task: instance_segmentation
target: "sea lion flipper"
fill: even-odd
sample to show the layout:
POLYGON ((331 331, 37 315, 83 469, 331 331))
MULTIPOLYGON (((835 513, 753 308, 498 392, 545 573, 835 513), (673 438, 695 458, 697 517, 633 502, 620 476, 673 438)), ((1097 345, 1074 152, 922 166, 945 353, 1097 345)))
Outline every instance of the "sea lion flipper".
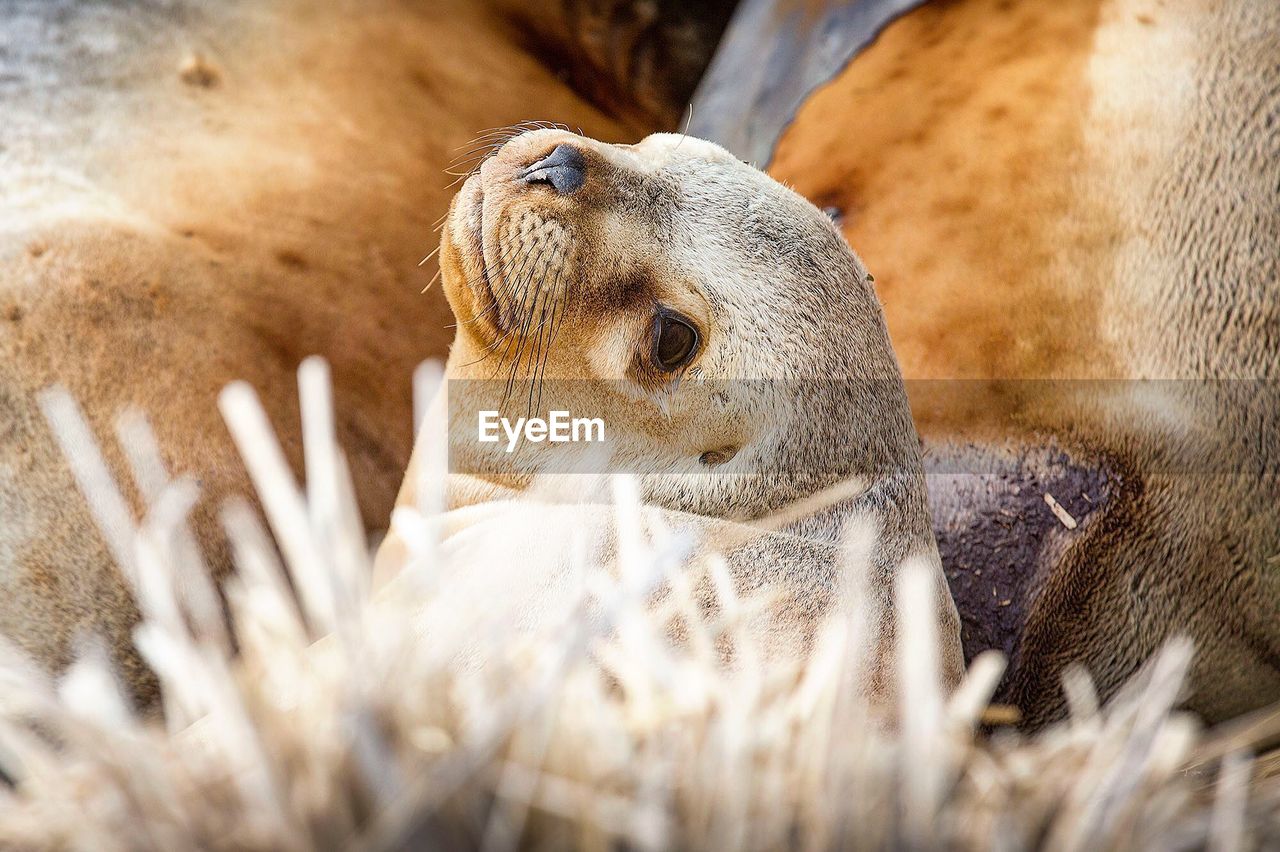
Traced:
POLYGON ((922 0, 828 0, 818 3, 800 3, 793 0, 742 0, 694 96, 689 134, 716 141, 742 158, 763 165, 769 162, 778 137, 811 92, 834 76, 892 20, 921 4, 922 0))

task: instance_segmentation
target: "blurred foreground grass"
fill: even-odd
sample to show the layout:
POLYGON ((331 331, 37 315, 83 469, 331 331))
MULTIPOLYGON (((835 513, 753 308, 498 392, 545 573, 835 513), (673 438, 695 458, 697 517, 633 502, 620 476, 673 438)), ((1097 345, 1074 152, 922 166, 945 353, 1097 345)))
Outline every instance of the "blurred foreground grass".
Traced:
MULTIPOLYGON (((229 505, 223 513, 239 570, 226 589, 233 619, 231 635, 183 520, 197 496, 192 481, 167 474, 144 421, 131 417, 120 431, 149 511, 140 521, 130 517, 72 400, 53 390, 44 402, 113 551, 131 579, 144 619, 136 640, 164 684, 164 721, 140 719, 123 698, 100 650, 90 646, 62 679, 52 682, 7 648, 0 648, 0 768, 16 783, 0 789, 0 848, 152 849, 647 848, 712 849, 828 848, 1095 849, 1277 848, 1280 844, 1280 779, 1250 749, 1280 728, 1279 710, 1208 733, 1174 707, 1193 649, 1173 642, 1109 706, 1101 707, 1085 673, 1065 674, 1071 718, 1032 737, 979 724, 1004 665, 994 653, 976 658, 960 691, 946 697, 937 689, 926 578, 906 570, 897 589, 903 645, 897 711, 867 706, 855 688, 874 619, 857 610, 833 615, 804 660, 769 660, 757 653, 745 625, 759 600, 737 596, 716 558, 646 522, 628 480, 609 482, 622 549, 615 564, 592 564, 581 541, 556 554, 528 554, 573 563, 559 616, 519 630, 498 600, 508 571, 516 589, 529 564, 484 565, 482 593, 462 581, 487 558, 483 537, 462 549, 441 538, 441 465, 424 464, 421 511, 400 510, 395 522, 413 553, 410 567, 374 591, 370 556, 334 431, 327 368, 313 359, 300 370, 307 473, 305 487, 295 482, 251 390, 232 385, 222 408, 258 487, 271 533, 247 505, 229 505), (696 581, 715 590, 713 608, 696 601, 696 581)), ((522 506, 512 502, 498 522, 519 536, 522 506)), ((426 369, 418 381, 421 400, 433 393, 439 373, 426 369)))

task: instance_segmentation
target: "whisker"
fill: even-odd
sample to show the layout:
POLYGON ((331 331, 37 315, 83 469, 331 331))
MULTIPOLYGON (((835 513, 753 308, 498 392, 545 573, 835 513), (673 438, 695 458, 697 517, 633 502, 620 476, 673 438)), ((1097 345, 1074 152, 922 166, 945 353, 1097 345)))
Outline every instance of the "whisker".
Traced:
POLYGON ((498 127, 490 128, 475 135, 470 141, 458 147, 459 149, 475 145, 485 140, 490 140, 498 138, 510 138, 515 135, 519 135, 520 130, 517 126, 511 125, 506 125, 498 127))
POLYGON ((426 294, 441 276, 442 274, 442 268, 438 268, 436 272, 426 286, 420 292, 420 294, 426 294))
MULTIPOLYGON (((496 133, 510 130, 511 125, 503 125, 486 128, 478 131, 471 141, 473 142, 480 138, 496 133)), ((470 142, 458 147, 464 147, 468 144, 473 144, 470 142)))
MULTIPOLYGON (((539 252, 527 275, 523 276, 518 286, 523 288, 523 292, 520 296, 520 301, 516 309, 517 322, 507 336, 509 340, 495 368, 494 376, 506 361, 512 347, 522 340, 522 335, 525 330, 524 325, 519 319, 525 316, 525 307, 534 288, 530 286, 541 264, 543 253, 539 252)), ((510 391, 510 378, 503 399, 504 404, 509 395, 510 391)), ((517 349, 517 362, 513 362, 512 375, 514 375, 515 365, 518 361, 519 349, 517 349)))
MULTIPOLYGON (((514 384, 516 372, 519 366, 524 349, 528 342, 528 332, 532 319, 534 309, 542 295, 540 286, 534 286, 534 279, 539 270, 545 268, 543 263, 545 252, 541 252, 539 256, 538 262, 531 270, 528 281, 524 283, 524 292, 518 311, 520 330, 519 335, 511 342, 517 345, 514 358, 511 363, 511 369, 503 399, 504 404, 509 397, 514 384), (531 293, 533 297, 532 305, 529 302, 531 293), (525 310, 527 303, 530 310, 525 310)), ((507 358, 504 352, 503 361, 507 358)), ((507 344, 509 349, 512 344, 507 344)))
MULTIPOLYGON (((513 325, 507 332, 485 348, 484 356, 464 366, 469 366, 480 363, 489 359, 503 342, 509 340, 517 327, 513 325)), ((491 279, 490 288, 493 293, 490 305, 470 320, 461 321, 466 324, 474 323, 491 311, 497 308, 499 303, 498 294, 495 288, 498 283, 491 279)), ((493 378, 501 367, 504 359, 500 358, 489 378, 493 378)), ((529 256, 527 254, 521 268, 528 263, 529 256)), ((512 253, 519 251, 518 247, 512 247, 512 253)), ((503 284, 503 293, 507 292, 507 286, 503 284)), ((502 264, 505 262, 501 256, 498 263, 502 264)))
POLYGON ((560 286, 563 276, 563 267, 558 273, 550 291, 552 295, 550 325, 548 326, 547 337, 539 368, 535 373, 535 380, 538 390, 537 410, 541 410, 541 399, 546 367, 558 327, 558 317, 562 319, 565 305, 569 302, 567 298, 561 298, 560 286))
MULTIPOLYGON (((464 366, 471 366, 482 363, 487 360, 493 355, 497 345, 499 345, 510 336, 513 331, 509 330, 494 343, 485 348, 483 355, 476 359, 463 365, 464 366)), ((490 374, 489 379, 492 379, 496 373, 496 367, 494 373, 490 374)), ((499 367, 502 361, 499 361, 499 367)))
POLYGON ((439 244, 437 247, 421 260, 419 262, 416 266, 420 267, 423 265, 439 252, 441 247, 439 244))
MULTIPOLYGON (((553 317, 550 336, 548 344, 549 346, 553 344, 563 322, 564 317, 567 313, 569 305, 568 283, 566 280, 564 291, 557 295, 564 297, 559 299, 559 310, 557 315, 553 317)), ((561 280, 558 276, 557 281, 558 288, 561 280)))
MULTIPOLYGON (((514 344, 515 349, 508 378, 506 390, 504 394, 504 402, 511 392, 517 371, 525 348, 529 343, 528 332, 534 311, 541 296, 541 288, 534 285, 532 281, 525 286, 525 291, 519 307, 517 317, 518 331, 516 335, 508 346, 508 350, 514 344), (528 303, 529 311, 524 310, 528 303)), ((508 353, 504 352, 503 358, 504 362, 508 353)))
MULTIPOLYGON (((554 306, 555 301, 554 290, 547 290, 544 295, 538 326, 534 331, 534 340, 535 344, 531 357, 530 384, 526 416, 531 416, 534 412, 533 401, 535 388, 539 387, 539 376, 540 367, 545 364, 543 349, 543 336, 547 321, 548 308, 554 306)), ((539 409, 541 404, 541 394, 539 388, 538 399, 539 409)))
MULTIPOLYGON (((504 342, 509 340, 515 331, 515 327, 513 326, 497 340, 486 349, 485 355, 470 364, 477 364, 487 360, 495 354, 496 348, 504 342)), ((496 376, 503 363, 502 357, 500 357, 493 370, 487 378, 491 380, 496 376)))
MULTIPOLYGON (((530 368, 527 374, 529 381, 525 417, 531 417, 534 413, 533 404, 534 392, 536 385, 537 365, 541 355, 541 333, 535 330, 531 336, 534 344, 529 356, 530 368)), ((545 317, 546 308, 544 296, 541 316, 545 317)))
POLYGON ((457 174, 457 169, 464 164, 470 164, 477 160, 482 161, 504 145, 507 140, 501 139, 476 147, 454 158, 444 170, 449 174, 457 174))
MULTIPOLYGON (((505 271, 501 281, 496 280, 490 275, 489 283, 491 294, 490 305, 471 319, 460 321, 464 324, 472 324, 498 307, 501 297, 507 294, 508 290, 505 271), (502 292, 498 291, 499 286, 502 292)), ((500 253, 498 260, 499 267, 505 266, 506 260, 500 253)), ((520 249, 514 245, 511 249, 512 255, 520 249)), ((526 264, 529 259, 526 254, 526 264)))
POLYGON ((444 173, 455 178, 451 182, 446 185, 444 189, 451 189, 471 177, 476 171, 473 166, 466 171, 461 173, 445 170, 444 173))
POLYGON ((510 135, 513 129, 509 126, 502 126, 488 129, 477 134, 470 140, 454 149, 459 150, 472 146, 483 141, 510 135))

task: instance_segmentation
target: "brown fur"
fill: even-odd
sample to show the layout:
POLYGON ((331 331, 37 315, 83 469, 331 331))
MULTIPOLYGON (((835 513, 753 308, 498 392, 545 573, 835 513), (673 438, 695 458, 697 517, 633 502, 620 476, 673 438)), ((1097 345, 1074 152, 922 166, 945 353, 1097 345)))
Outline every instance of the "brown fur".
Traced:
POLYGON ((995 645, 1015 654, 1005 691, 1038 724, 1063 712, 1058 673, 1069 661, 1083 662, 1108 695, 1169 635, 1187 632, 1200 647, 1187 704, 1214 721, 1280 698, 1280 590, 1275 367, 1280 349, 1280 15, 1275 4, 1171 2, 1043 3, 970 0, 927 6, 894 24, 836 80, 812 98, 781 145, 773 170, 811 197, 842 210, 846 233, 869 260, 907 379, 1244 379, 1256 381, 1150 385, 909 383, 918 422, 937 464, 991 475, 930 477, 943 554, 966 623, 967 654, 995 645), (1040 497, 1053 492, 1083 521, 1074 532, 1053 521, 1040 497), (1001 601, 1018 615, 1001 629, 1001 601))
MULTIPOLYGON (((340 437, 349 450, 365 521, 383 528, 410 451, 409 375, 419 360, 445 351, 448 312, 438 291, 420 296, 435 267, 415 268, 436 242, 432 230, 451 193, 443 170, 481 129, 541 115, 555 115, 607 139, 634 133, 589 104, 526 49, 537 40, 479 2, 365 3, 304 0, 146 5, 5 1, 0 4, 0 97, 5 111, 0 137, 0 631, 50 669, 61 668, 82 633, 105 633, 140 699, 151 700, 153 685, 131 648, 130 627, 137 616, 36 406, 36 392, 55 382, 72 390, 101 434, 123 407, 140 408, 156 426, 169 467, 198 476, 204 493, 196 528, 218 571, 226 566, 214 510, 227 495, 249 491, 215 405, 216 393, 230 380, 244 377, 259 389, 295 466, 301 460, 292 375, 304 356, 320 352, 333 364, 340 437)), ((593 37, 609 37, 608 18, 593 37)))

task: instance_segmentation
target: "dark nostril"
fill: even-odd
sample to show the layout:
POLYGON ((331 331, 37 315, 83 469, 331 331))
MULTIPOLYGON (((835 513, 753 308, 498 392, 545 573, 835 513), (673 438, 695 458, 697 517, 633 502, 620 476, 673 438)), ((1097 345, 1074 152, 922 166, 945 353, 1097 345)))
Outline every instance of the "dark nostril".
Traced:
POLYGON ((518 172, 517 178, 528 184, 542 183, 551 185, 559 195, 569 195, 580 189, 585 182, 586 170, 586 161, 579 149, 567 144, 560 144, 549 155, 518 172))

